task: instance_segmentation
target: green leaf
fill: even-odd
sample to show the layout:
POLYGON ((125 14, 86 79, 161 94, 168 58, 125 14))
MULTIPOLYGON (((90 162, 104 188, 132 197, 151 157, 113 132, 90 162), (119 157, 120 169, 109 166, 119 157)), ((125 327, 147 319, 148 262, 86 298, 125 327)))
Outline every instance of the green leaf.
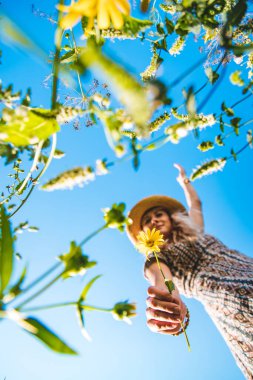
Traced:
POLYGON ((143 135, 147 135, 146 124, 151 117, 152 111, 149 103, 146 89, 139 84, 134 77, 129 74, 124 68, 118 65, 103 54, 93 42, 87 44, 87 47, 80 56, 80 61, 82 65, 98 69, 110 82, 115 95, 121 103, 125 106, 127 113, 131 116, 137 127, 139 132, 143 135))
POLYGON ((27 270, 27 266, 26 268, 25 266, 21 274, 19 279, 17 281, 8 291, 8 293, 5 298, 4 301, 8 301, 8 302, 14 298, 19 294, 22 292, 21 286, 23 283, 26 277, 27 270))
POLYGON ((236 56, 240 56, 247 52, 249 53, 249 52, 253 51, 253 44, 247 44, 249 45, 244 44, 246 45, 235 45, 230 47, 230 48, 236 56))
POLYGON ((139 151, 137 148, 137 142, 135 136, 131 141, 131 148, 133 156, 133 166, 135 170, 138 170, 139 166, 140 166, 139 151))
POLYGON ((34 318, 30 317, 29 317, 25 319, 24 318, 25 325, 24 323, 23 328, 31 334, 33 335, 44 343, 47 347, 56 352, 64 354, 77 355, 77 352, 75 351, 70 347, 60 338, 53 332, 47 327, 38 320, 34 318), (31 327, 29 330, 29 326, 31 327))
POLYGON ((239 0, 235 6, 227 13, 227 21, 225 25, 225 28, 229 25, 235 26, 239 24, 243 18, 247 10, 247 1, 245 0, 239 0))
POLYGON ((224 112, 225 112, 227 116, 233 116, 234 114, 234 113, 233 109, 226 106, 225 102, 223 102, 221 107, 224 112))
MULTIPOLYGON (((67 63, 71 63, 76 61, 77 60, 77 56, 76 51, 77 50, 73 49, 69 51, 60 57, 60 62, 65 64, 67 63)), ((79 48, 78 50, 80 50, 79 48)))
POLYGON ((222 135, 220 134, 216 136, 215 139, 215 143, 219 146, 224 146, 225 145, 223 141, 222 135))
POLYGON ((224 130, 224 122, 222 116, 221 114, 220 118, 219 122, 220 120, 220 129, 223 134, 224 130))
POLYGON ((231 120, 231 125, 232 125, 237 136, 239 135, 239 124, 241 120, 241 118, 240 117, 236 117, 232 119, 231 120))
POLYGON ((246 138, 248 143, 251 149, 253 146, 253 139, 252 130, 248 130, 247 133, 246 138))
POLYGON ((253 85, 253 81, 250 81, 247 86, 244 87, 242 91, 242 94, 246 94, 247 93, 250 88, 251 90, 251 88, 253 85))
POLYGON ((188 112, 190 116, 192 116, 196 114, 196 107, 195 98, 193 90, 192 86, 191 88, 190 86, 189 90, 186 95, 186 106, 187 112, 188 112))
POLYGON ((157 24, 156 25, 157 32, 161 35, 164 35, 165 33, 165 32, 162 26, 162 23, 159 23, 157 24))
POLYGON ((86 298, 87 294, 89 291, 91 287, 97 279, 101 277, 103 275, 98 275, 96 276, 87 283, 82 291, 80 296, 78 302, 79 303, 83 302, 86 298))
POLYGON ((214 84, 217 80, 219 78, 219 74, 214 71, 213 71, 211 67, 207 67, 205 70, 205 74, 206 74, 211 84, 214 84))
POLYGON ((174 26, 173 22, 166 17, 165 18, 165 24, 167 31, 168 34, 172 34, 174 30, 174 26))
POLYGON ((170 295, 174 289, 175 291, 175 287, 174 284, 172 280, 165 279, 164 281, 166 286, 169 291, 170 295))
POLYGON ((13 238, 10 223, 7 217, 4 206, 1 204, 1 230, 0 253, 0 284, 1 282, 0 294, 3 294, 3 292, 9 283, 12 274, 13 268, 13 257, 14 253, 13 244, 13 238))
POLYGON ((17 146, 25 146, 36 143, 41 140, 45 140, 52 134, 59 130, 59 126, 55 118, 50 111, 43 109, 33 109, 26 112, 24 110, 24 115, 20 116, 8 110, 3 116, 6 123, 4 124, 0 124, 0 132, 1 140, 11 143, 17 146))
POLYGON ((232 148, 230 152, 232 157, 233 157, 234 161, 238 162, 236 161, 238 161, 237 156, 233 148, 232 148))
POLYGON ((83 311, 79 305, 77 305, 77 314, 78 320, 80 324, 82 335, 89 341, 91 341, 91 338, 86 329, 85 326, 84 314, 83 311))

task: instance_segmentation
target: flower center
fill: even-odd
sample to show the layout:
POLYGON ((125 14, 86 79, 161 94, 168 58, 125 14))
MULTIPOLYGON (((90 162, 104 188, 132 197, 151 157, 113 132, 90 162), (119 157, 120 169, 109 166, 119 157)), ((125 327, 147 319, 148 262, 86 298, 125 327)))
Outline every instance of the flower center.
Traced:
POLYGON ((153 247, 154 243, 154 241, 152 240, 147 240, 146 242, 146 246, 149 247, 153 247))

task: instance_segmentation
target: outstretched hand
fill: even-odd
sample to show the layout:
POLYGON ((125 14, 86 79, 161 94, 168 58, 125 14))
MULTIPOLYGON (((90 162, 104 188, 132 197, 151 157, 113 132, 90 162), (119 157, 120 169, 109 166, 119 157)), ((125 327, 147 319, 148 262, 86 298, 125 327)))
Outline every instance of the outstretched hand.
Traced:
POLYGON ((161 291, 158 287, 152 286, 148 288, 147 308, 146 311, 147 320, 147 324, 150 330, 154 332, 165 334, 174 334, 178 332, 181 328, 181 323, 184 319, 186 314, 186 308, 184 304, 180 298, 173 297, 168 291, 161 291))
POLYGON ((178 177, 176 178, 179 184, 183 187, 185 185, 185 181, 187 178, 185 170, 180 164, 176 163, 175 162, 174 166, 177 170, 178 168, 179 174, 178 172, 178 177))

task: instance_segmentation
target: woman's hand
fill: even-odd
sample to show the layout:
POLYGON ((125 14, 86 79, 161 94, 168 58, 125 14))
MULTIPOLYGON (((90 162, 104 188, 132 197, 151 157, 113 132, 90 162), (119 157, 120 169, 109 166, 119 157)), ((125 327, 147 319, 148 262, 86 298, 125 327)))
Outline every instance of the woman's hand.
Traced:
POLYGON ((158 287, 152 286, 148 288, 147 308, 146 311, 147 320, 147 324, 151 331, 164 334, 174 334, 178 332, 181 328, 181 323, 184 319, 187 311, 186 307, 182 301, 179 297, 174 297, 170 295, 168 291, 161 291, 158 287))
POLYGON ((175 163, 174 166, 177 170, 178 168, 179 174, 178 172, 178 177, 176 178, 178 182, 181 186, 182 187, 184 187, 185 183, 185 180, 187 180, 187 178, 185 170, 180 164, 175 163))

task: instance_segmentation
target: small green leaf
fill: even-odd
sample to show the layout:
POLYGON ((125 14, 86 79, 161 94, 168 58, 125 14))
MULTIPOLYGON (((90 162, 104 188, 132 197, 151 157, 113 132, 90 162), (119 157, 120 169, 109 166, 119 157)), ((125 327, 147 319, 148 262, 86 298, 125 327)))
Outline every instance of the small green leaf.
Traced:
MULTIPOLYGON (((76 49, 73 49, 69 51, 60 57, 60 61, 62 64, 71 63, 75 62, 77 59, 76 49)), ((80 52, 80 49, 79 50, 80 52)))
POLYGON ((235 6, 227 13, 227 21, 225 25, 225 27, 229 25, 235 26, 239 24, 243 18, 247 10, 247 1, 245 0, 239 0, 235 6))
POLYGON ((5 209, 3 205, 1 205, 1 231, 0 238, 1 236, 0 245, 0 284, 1 282, 0 294, 3 294, 3 292, 9 283, 12 274, 13 266, 13 258, 14 254, 13 243, 13 238, 10 223, 6 214, 5 209))
POLYGON ((212 69, 211 67, 207 67, 205 70, 205 74, 206 74, 211 84, 214 84, 217 80, 219 78, 219 74, 217 73, 213 70, 212 69))
POLYGON ((87 331, 85 327, 85 321, 83 312, 82 308, 78 305, 77 306, 77 315, 81 330, 82 334, 85 338, 86 339, 89 341, 91 341, 91 338, 87 331))
POLYGON ((165 33, 164 29, 163 28, 161 23, 159 23, 157 24, 156 25, 157 32, 161 35, 164 35, 165 33))
POLYGON ((236 161, 237 162, 238 161, 237 156, 233 148, 232 148, 230 152, 235 162, 236 161))
POLYGON ((248 130, 247 133, 246 138, 248 143, 251 149, 253 146, 253 139, 252 130, 248 130))
POLYGON ((246 94, 247 93, 249 89, 251 89, 253 85, 253 81, 250 81, 247 86, 244 87, 242 91, 242 94, 246 94))
POLYGON ((79 298, 78 303, 79 303, 83 302, 86 298, 87 294, 89 291, 91 287, 97 279, 101 277, 103 275, 98 275, 96 276, 88 282, 89 283, 85 285, 84 289, 83 289, 79 298))
POLYGON ((189 90, 186 95, 186 108, 190 116, 194 116, 192 115, 196 114, 196 108, 195 97, 193 92, 193 88, 191 87, 190 86, 189 90))
POLYGON ((220 129, 223 134, 224 131, 224 122, 221 114, 219 121, 220 121, 220 129))
POLYGON ((168 34, 172 34, 174 30, 174 26, 173 22, 166 17, 165 18, 165 24, 168 34))
POLYGON ((60 353, 64 354, 77 355, 77 352, 75 351, 70 347, 60 338, 47 327, 38 320, 34 318, 30 317, 29 317, 25 319, 24 318, 25 325, 23 325, 23 328, 40 340, 49 348, 54 351, 60 353), (31 329, 29 329, 29 324, 31 327, 31 329), (27 327, 26 329, 26 325, 27 323, 27 327))
POLYGON ((247 52, 248 53, 252 51, 253 51, 253 44, 244 45, 246 44, 242 45, 237 45, 237 46, 235 45, 230 47, 230 48, 236 56, 241 56, 245 53, 247 52))
MULTIPOLYGON (((21 290, 21 285, 22 285, 26 277, 27 269, 25 266, 21 274, 19 279, 17 281, 8 291, 8 293, 4 299, 4 301, 8 301, 8 302, 14 298, 19 294, 21 293, 22 289, 21 290)), ((17 256, 19 254, 16 254, 16 258, 17 256)))
POLYGON ((233 116, 234 114, 234 113, 233 109, 226 106, 225 102, 223 102, 221 106, 222 110, 228 115, 226 116, 233 116))
POLYGON ((231 124, 233 127, 236 135, 238 136, 239 134, 239 124, 241 120, 241 118, 240 117, 236 117, 232 119, 231 120, 231 124))
POLYGON ((164 281, 166 286, 169 291, 170 295, 174 289, 175 291, 175 286, 172 280, 165 279, 164 281))
POLYGON ((216 136, 215 139, 215 143, 219 146, 224 146, 225 145, 223 141, 222 135, 220 134, 216 136))

